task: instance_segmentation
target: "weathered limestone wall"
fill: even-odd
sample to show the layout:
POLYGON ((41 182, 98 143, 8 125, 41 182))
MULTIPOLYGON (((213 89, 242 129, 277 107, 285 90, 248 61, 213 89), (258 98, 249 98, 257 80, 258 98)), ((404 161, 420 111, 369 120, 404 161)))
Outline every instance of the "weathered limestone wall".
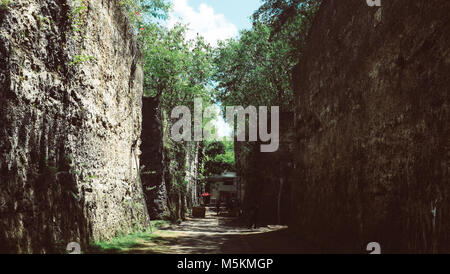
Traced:
POLYGON ((69 241, 81 242, 83 249, 89 241, 108 239, 118 234, 148 225, 148 216, 143 201, 142 186, 137 178, 141 125, 142 72, 135 40, 116 0, 106 1, 91 0, 81 1, 46 1, 14 0, 7 8, 0 11, 0 214, 0 252, 62 252, 69 241), (85 6, 87 11, 78 13, 74 10, 85 6), (78 23, 80 30, 76 31, 71 27, 78 23))
POLYGON ((188 215, 193 206, 199 206, 200 185, 198 169, 199 171, 199 142, 176 143, 166 138, 164 142, 163 163, 164 161, 164 173, 167 192, 167 200, 171 221, 177 221, 184 220, 188 215))
POLYGON ((143 184, 148 211, 152 219, 178 221, 183 220, 189 213, 192 207, 199 205, 200 201, 201 187, 199 180, 199 172, 200 164, 199 159, 201 151, 199 142, 176 143, 170 137, 172 121, 164 111, 160 103, 158 98, 143 97, 143 124, 142 143, 141 147, 142 153, 141 171, 143 184))
POLYGON ((190 210, 194 207, 200 205, 200 196, 202 191, 201 186, 199 180, 199 174, 200 162, 199 164, 200 144, 197 142, 190 142, 187 147, 187 150, 185 164, 186 170, 185 179, 187 182, 187 191, 185 196, 187 208, 190 210))
POLYGON ((158 98, 143 97, 143 121, 142 140, 141 151, 142 149, 141 166, 142 180, 147 203, 148 210, 151 218, 155 220, 160 220, 165 219, 170 215, 167 204, 167 191, 164 173, 163 156, 163 137, 162 124, 161 107, 158 98))
POLYGON ((261 143, 245 143, 239 142, 235 143, 235 150, 237 157, 237 167, 239 195, 242 200, 245 214, 250 208, 256 205, 259 207, 258 225, 264 225, 287 224, 291 217, 291 184, 295 179, 293 174, 295 135, 293 124, 294 116, 292 112, 286 112, 280 114, 280 143, 278 151, 271 153, 264 153, 260 152, 261 143))
POLYGON ((384 252, 450 252, 450 244, 449 120, 450 30, 449 24, 450 2, 442 0, 400 0, 382 1, 382 8, 369 8, 363 0, 330 0, 323 3, 310 32, 306 50, 295 74, 297 114, 297 180, 293 189, 296 202, 295 218, 292 224, 298 233, 328 248, 364 252, 367 243, 374 241, 380 243, 384 252))

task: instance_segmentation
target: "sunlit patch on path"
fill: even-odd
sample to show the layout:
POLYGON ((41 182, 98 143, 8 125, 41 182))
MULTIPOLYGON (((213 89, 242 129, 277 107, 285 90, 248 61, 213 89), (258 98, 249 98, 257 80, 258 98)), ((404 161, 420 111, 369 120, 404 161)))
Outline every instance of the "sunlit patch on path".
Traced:
POLYGON ((273 253, 278 254, 301 253, 308 252, 304 245, 294 238, 285 226, 269 226, 256 229, 250 229, 237 225, 235 218, 219 217, 215 216, 213 212, 208 212, 206 219, 189 219, 179 225, 168 225, 159 229, 152 234, 149 233, 138 235, 134 241, 128 245, 123 245, 118 248, 107 251, 109 253, 154 254, 262 254, 273 253))

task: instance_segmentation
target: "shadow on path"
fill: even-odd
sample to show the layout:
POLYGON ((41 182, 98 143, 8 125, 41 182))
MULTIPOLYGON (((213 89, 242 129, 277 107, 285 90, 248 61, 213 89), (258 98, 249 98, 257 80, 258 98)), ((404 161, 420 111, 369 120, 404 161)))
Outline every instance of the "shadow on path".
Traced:
POLYGON ((319 253, 318 251, 295 238, 290 232, 287 227, 279 226, 272 226, 255 229, 248 229, 239 225, 235 218, 221 217, 216 216, 212 211, 208 211, 206 219, 189 219, 179 225, 171 225, 161 229, 150 235, 144 235, 140 237, 138 242, 121 250, 111 250, 107 253, 148 254, 288 254, 319 253))

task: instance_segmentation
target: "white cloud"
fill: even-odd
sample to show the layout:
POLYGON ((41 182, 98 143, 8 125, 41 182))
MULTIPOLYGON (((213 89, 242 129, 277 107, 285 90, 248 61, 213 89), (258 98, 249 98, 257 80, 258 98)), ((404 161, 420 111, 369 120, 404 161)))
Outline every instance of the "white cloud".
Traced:
POLYGON ((219 140, 221 140, 225 137, 232 137, 232 129, 228 123, 227 123, 223 117, 223 113, 220 107, 218 106, 216 106, 216 110, 217 114, 216 120, 214 122, 217 132, 217 137, 218 135, 219 140))
POLYGON ((204 37, 212 46, 216 46, 218 41, 227 39, 238 35, 238 30, 236 26, 227 20, 227 18, 222 14, 216 14, 213 8, 204 3, 199 6, 198 10, 196 10, 188 4, 188 0, 173 0, 173 11, 169 20, 169 27, 173 27, 177 23, 187 24, 189 26, 189 30, 187 33, 187 39, 194 39, 198 34, 204 37))
MULTIPOLYGON (((172 6, 173 10, 169 20, 168 25, 171 29, 175 24, 180 23, 188 25, 187 38, 190 39, 194 39, 198 34, 204 37, 212 46, 216 46, 218 41, 234 37, 238 35, 238 29, 235 25, 228 21, 226 17, 222 14, 216 14, 212 7, 204 3, 201 4, 197 10, 190 6, 189 5, 188 0, 172 0, 172 6)), ((220 106, 216 107, 217 117, 213 123, 216 128, 216 135, 220 140, 231 135, 232 131, 231 127, 226 123, 222 116, 220 106)))

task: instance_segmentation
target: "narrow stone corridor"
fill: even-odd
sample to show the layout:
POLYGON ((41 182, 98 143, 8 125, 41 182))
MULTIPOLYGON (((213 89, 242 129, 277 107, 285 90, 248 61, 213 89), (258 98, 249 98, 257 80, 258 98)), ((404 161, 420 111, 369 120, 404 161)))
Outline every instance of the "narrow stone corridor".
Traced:
POLYGON ((281 226, 269 226, 256 229, 248 229, 240 223, 235 218, 223 217, 218 217, 212 210, 208 210, 207 215, 205 219, 189 219, 181 224, 177 225, 170 225, 162 228, 154 232, 153 235, 147 235, 140 238, 137 244, 121 250, 110 250, 109 253, 152 254, 283 254, 316 253, 316 251, 305 243, 294 237, 289 231, 287 227, 281 226))

